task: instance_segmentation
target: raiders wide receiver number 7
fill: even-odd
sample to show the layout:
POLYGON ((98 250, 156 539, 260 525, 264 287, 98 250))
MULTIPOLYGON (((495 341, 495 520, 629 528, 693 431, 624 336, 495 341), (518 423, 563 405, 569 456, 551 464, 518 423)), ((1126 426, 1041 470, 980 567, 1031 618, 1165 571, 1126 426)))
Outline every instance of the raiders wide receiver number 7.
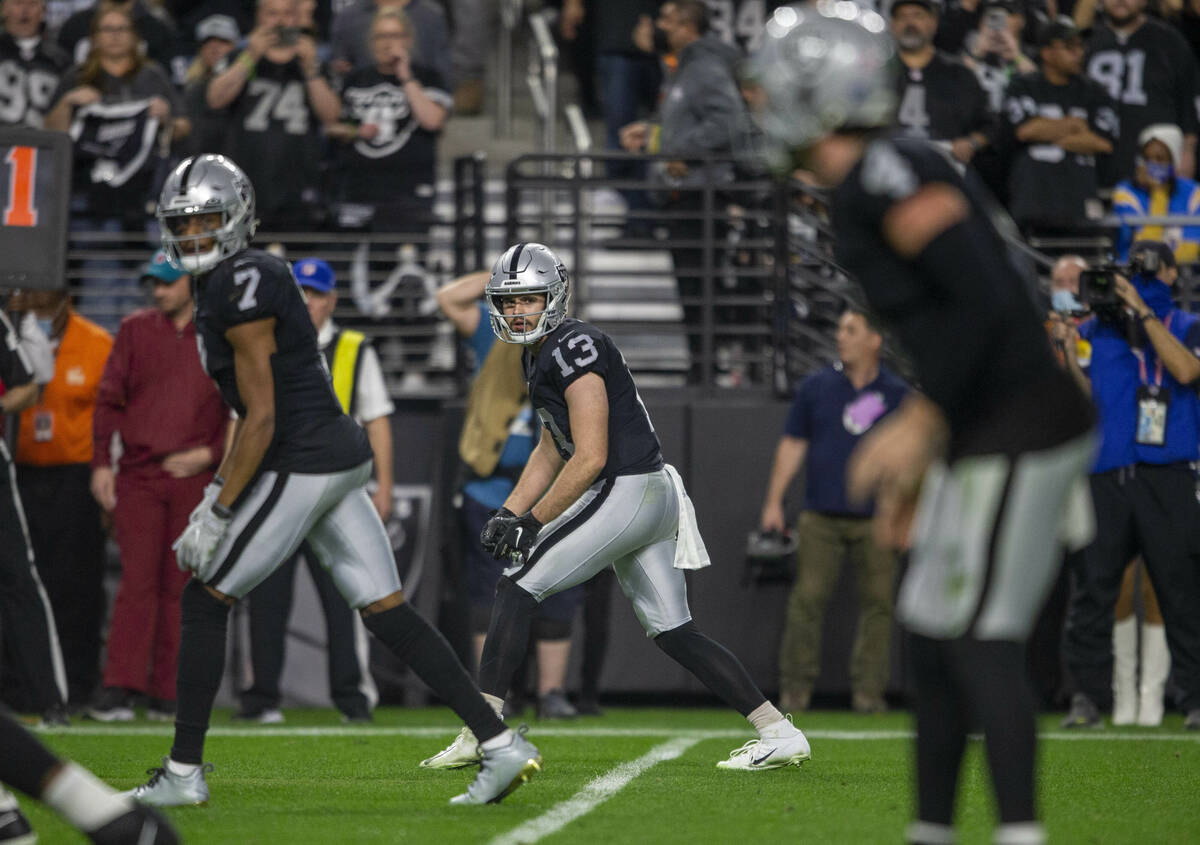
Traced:
POLYGON ((194 573, 183 593, 174 747, 149 781, 129 794, 143 803, 168 806, 205 803, 208 799, 203 749, 212 703, 223 673, 228 609, 307 542, 350 605, 360 611, 365 625, 479 733, 483 760, 478 777, 453 803, 476 804, 500 800, 540 769, 538 749, 504 725, 483 698, 445 640, 405 602, 386 530, 363 486, 371 472, 371 452, 363 430, 340 409, 301 293, 286 262, 248 247, 256 226, 253 187, 239 168, 224 156, 204 155, 185 160, 168 176, 159 201, 158 216, 168 257, 193 275, 196 325, 203 365, 239 418, 231 447, 175 547, 180 567, 194 573))
MULTIPOLYGON (((723 769, 760 770, 801 764, 811 753, 805 736, 762 694, 735 655, 702 633, 691 619, 683 570, 708 565, 690 504, 677 472, 663 462, 659 441, 621 353, 609 337, 592 325, 566 316, 571 286, 566 269, 550 249, 537 243, 520 243, 508 249, 496 262, 485 290, 493 331, 502 342, 526 345, 523 361, 532 406, 544 424, 543 433, 505 504, 485 525, 480 542, 496 558, 510 563, 499 582, 480 666, 480 687, 492 706, 499 708, 525 655, 534 609, 546 598, 584 582, 611 566, 645 631, 662 650, 748 719, 759 735, 716 764, 723 769)), ((468 725, 450 746, 422 763, 425 767, 450 768, 471 764, 479 757, 468 725)))

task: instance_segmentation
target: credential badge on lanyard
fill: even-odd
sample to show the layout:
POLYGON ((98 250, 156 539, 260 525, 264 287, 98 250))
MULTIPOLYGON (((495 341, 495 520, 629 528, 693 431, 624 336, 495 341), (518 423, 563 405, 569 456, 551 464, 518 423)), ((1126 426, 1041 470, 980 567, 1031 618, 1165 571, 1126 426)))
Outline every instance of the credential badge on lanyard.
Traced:
MULTIPOLYGON (((1146 365, 1144 352, 1138 348, 1133 351, 1138 360, 1140 385, 1137 392, 1137 416, 1136 441, 1137 445, 1158 446, 1165 446, 1165 431, 1171 391, 1163 385, 1164 369, 1161 357, 1156 356, 1154 380, 1150 380, 1146 365)), ((1165 326, 1169 332, 1174 311, 1167 316, 1165 326)))

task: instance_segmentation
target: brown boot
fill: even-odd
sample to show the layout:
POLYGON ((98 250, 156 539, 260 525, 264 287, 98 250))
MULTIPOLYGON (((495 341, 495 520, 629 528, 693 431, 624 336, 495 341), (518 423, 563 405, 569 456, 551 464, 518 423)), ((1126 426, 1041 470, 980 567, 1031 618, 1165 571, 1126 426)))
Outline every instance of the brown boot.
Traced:
POLYGON ((883 713, 887 711, 887 705, 884 699, 881 695, 876 695, 860 692, 854 692, 852 696, 852 707, 855 712, 867 714, 883 713))
POLYGON ((811 689, 803 688, 804 689, 786 690, 781 692, 779 704, 779 709, 785 713, 797 713, 802 712, 808 709, 811 697, 811 689))
POLYGON ((454 110, 457 115, 466 116, 480 115, 483 107, 484 93, 484 82, 480 79, 466 79, 461 82, 454 92, 454 110))

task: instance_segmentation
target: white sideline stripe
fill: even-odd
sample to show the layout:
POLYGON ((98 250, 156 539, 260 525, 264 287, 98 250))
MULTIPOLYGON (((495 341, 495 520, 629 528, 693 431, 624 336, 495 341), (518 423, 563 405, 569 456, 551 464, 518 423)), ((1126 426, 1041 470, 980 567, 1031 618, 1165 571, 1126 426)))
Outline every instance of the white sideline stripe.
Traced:
POLYGON ((572 797, 555 805, 545 813, 491 840, 490 845, 528 845, 556 832, 575 820, 591 811, 621 790, 630 782, 648 769, 661 762, 677 758, 700 741, 701 737, 680 737, 656 746, 639 758, 619 765, 588 783, 572 797))
MULTIPOLYGON (((263 726, 259 727, 214 727, 209 730, 208 736, 225 737, 369 737, 373 736, 452 737, 456 730, 453 726, 394 727, 390 726, 310 726, 306 727, 263 726)), ((721 738, 730 739, 744 739, 752 737, 750 729, 719 729, 715 730, 656 728, 542 727, 534 725, 530 732, 533 736, 586 738, 623 737, 675 737, 701 740, 721 738)), ((1200 742, 1200 732, 1149 733, 1083 730, 1077 731, 1049 731, 1038 734, 1040 739, 1055 741, 1148 741, 1200 742)), ((174 731, 170 725, 145 726, 80 725, 61 728, 34 727, 37 733, 85 736, 172 736, 174 731)), ((915 738, 915 732, 899 730, 851 731, 815 729, 805 731, 807 738, 834 741, 871 741, 915 738)))

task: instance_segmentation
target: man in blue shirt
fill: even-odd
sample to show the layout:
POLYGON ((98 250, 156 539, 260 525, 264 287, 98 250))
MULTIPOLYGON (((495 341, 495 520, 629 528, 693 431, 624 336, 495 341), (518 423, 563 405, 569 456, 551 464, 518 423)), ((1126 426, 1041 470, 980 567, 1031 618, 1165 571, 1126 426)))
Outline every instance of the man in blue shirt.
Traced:
POLYGON ((846 498, 846 467, 851 453, 864 433, 899 405, 909 389, 902 380, 880 365, 881 336, 865 312, 849 307, 840 318, 837 333, 838 361, 809 376, 799 387, 776 452, 761 519, 763 531, 784 531, 783 497, 791 481, 806 462, 804 510, 799 519, 799 567, 797 581, 790 598, 780 658, 782 709, 795 711, 806 709, 820 666, 820 633, 825 607, 847 553, 856 569, 860 617, 850 668, 854 710, 879 713, 886 709, 883 695, 889 674, 889 646, 892 618, 895 555, 889 550, 881 549, 872 538, 871 505, 851 505, 846 498))
MULTIPOLYGON (((459 449, 468 478, 462 488, 462 511, 465 577, 470 598, 474 653, 478 662, 488 628, 497 582, 504 568, 475 541, 493 512, 503 506, 537 441, 539 429, 526 394, 520 360, 520 348, 496 343, 482 296, 490 274, 484 271, 461 277, 440 289, 437 296, 439 306, 474 354, 474 384, 459 449)), ((534 628, 537 645, 539 716, 543 718, 567 718, 577 715, 564 692, 572 619, 583 597, 583 586, 555 595, 541 604, 534 628)))
POLYGON ((1077 688, 1064 726, 1100 726, 1099 709, 1111 698, 1113 611, 1126 565, 1140 551, 1160 602, 1177 683, 1189 728, 1200 729, 1200 561, 1200 505, 1197 501, 1193 464, 1200 456, 1200 400, 1195 389, 1200 376, 1200 317, 1174 308, 1170 286, 1179 275, 1172 250, 1160 241, 1138 241, 1130 248, 1131 264, 1140 270, 1130 280, 1117 276, 1115 289, 1123 307, 1105 318, 1092 319, 1080 326, 1080 336, 1091 343, 1090 381, 1101 424, 1102 444, 1090 481, 1098 528, 1072 595, 1064 641, 1064 656, 1077 688))

